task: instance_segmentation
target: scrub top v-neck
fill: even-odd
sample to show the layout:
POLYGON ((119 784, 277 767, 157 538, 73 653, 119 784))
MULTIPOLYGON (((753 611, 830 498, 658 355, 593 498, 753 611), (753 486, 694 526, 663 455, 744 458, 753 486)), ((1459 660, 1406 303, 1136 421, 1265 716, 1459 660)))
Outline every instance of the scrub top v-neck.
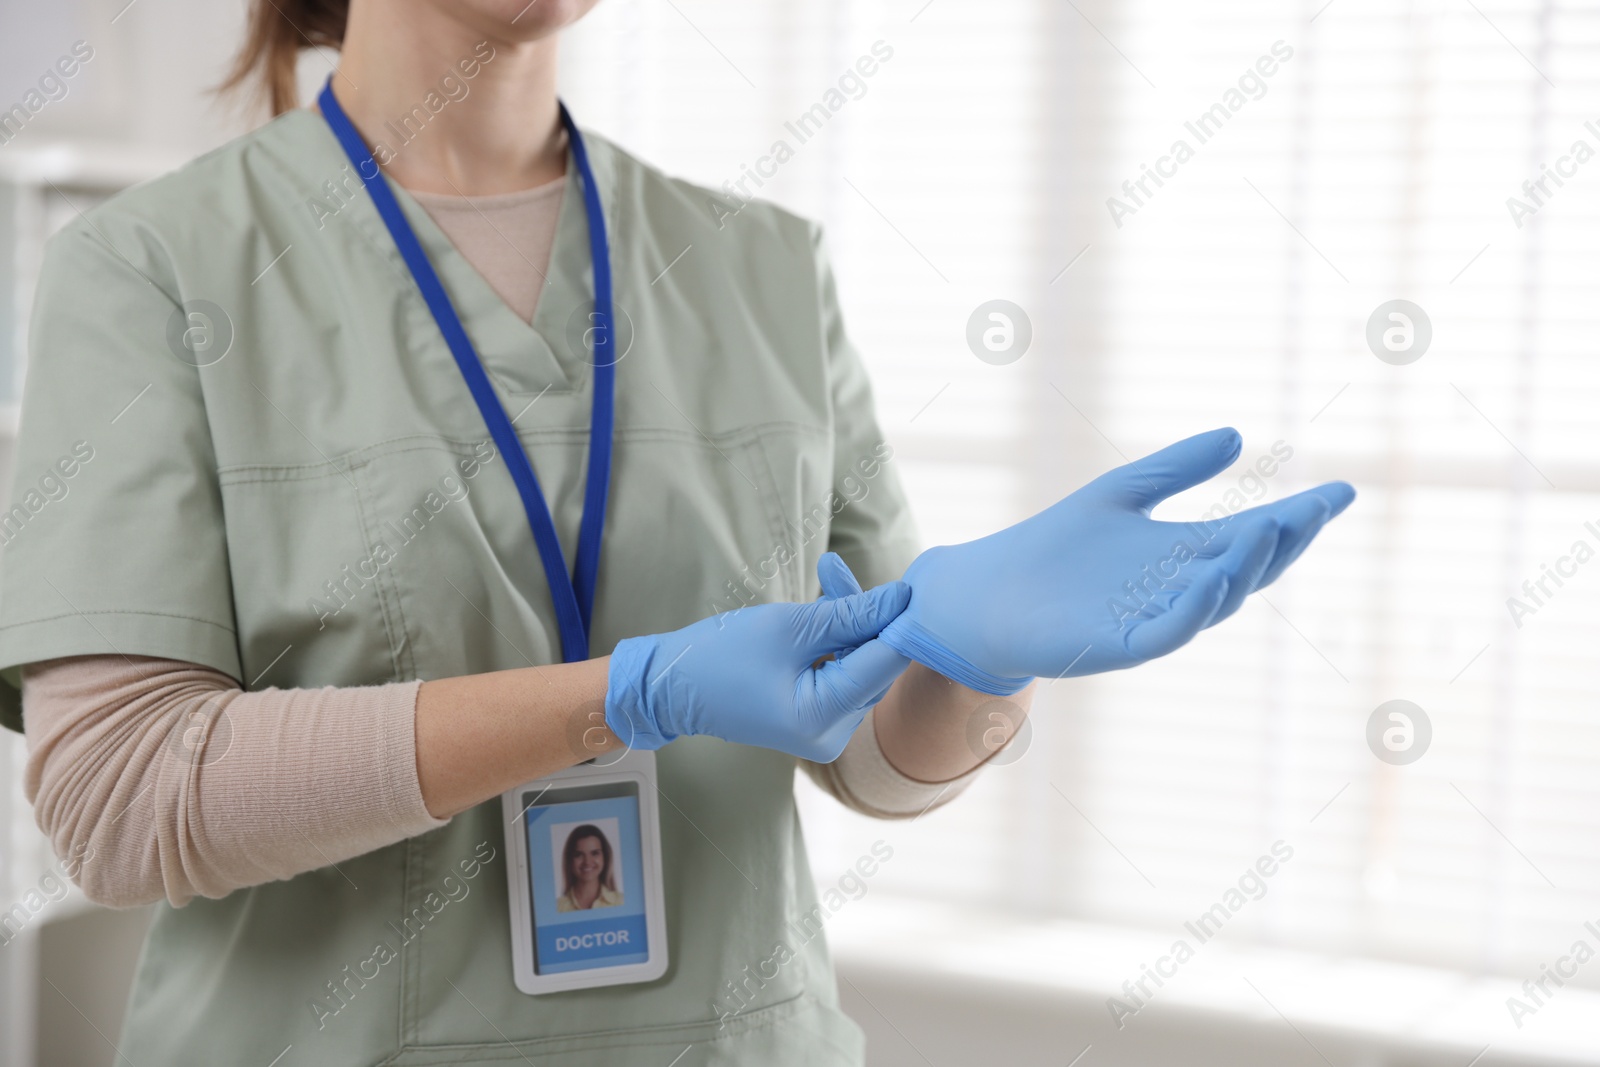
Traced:
MULTIPOLYGON (((95 451, 60 499, 20 497, 31 517, 0 560, 0 668, 68 655, 143 655, 202 663, 259 688, 374 684, 560 662, 561 650, 548 586, 505 464, 394 244, 321 118, 301 110, 97 209, 50 241, 38 292, 16 468, 22 488, 84 441, 95 451), (199 349, 184 342, 192 323, 212 331, 199 349)), ((666 1064, 734 1064, 860 1063, 860 1031, 839 1011, 823 935, 829 906, 815 897, 792 802, 793 761, 777 753, 691 737, 658 754, 671 970, 657 983, 527 998, 512 985, 499 808, 487 803, 436 831, 329 868, 155 914, 119 1047, 134 1063, 268 1062, 334 1064, 666 1064)), ((819 554, 839 550, 866 585, 897 578, 918 548, 862 366, 844 333, 816 227, 766 204, 737 205, 647 167, 596 135, 586 137, 611 236, 619 353, 612 489, 592 624, 591 654, 749 602, 812 598, 819 554)), ((590 257, 581 192, 566 189, 545 288, 532 323, 520 320, 403 190, 395 194, 466 327, 542 484, 570 571, 583 499, 593 370, 586 342, 590 257)), ((0 689, 0 714, 17 726, 16 670, 0 689)))
POLYGON ((338 101, 331 74, 317 104, 372 200, 457 365, 520 496, 543 567, 556 616, 564 662, 589 660, 589 632, 610 486, 617 356, 613 325, 613 286, 605 215, 581 133, 564 104, 557 104, 583 197, 591 258, 592 293, 583 345, 589 354, 591 406, 584 500, 573 567, 569 572, 545 495, 513 421, 500 398, 449 295, 366 144, 338 101))

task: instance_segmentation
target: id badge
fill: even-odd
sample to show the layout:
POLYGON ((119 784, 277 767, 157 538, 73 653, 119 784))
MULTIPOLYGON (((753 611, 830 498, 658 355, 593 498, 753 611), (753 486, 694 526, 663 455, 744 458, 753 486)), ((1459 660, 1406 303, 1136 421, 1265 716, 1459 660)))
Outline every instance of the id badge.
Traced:
POLYGON ((629 751, 607 765, 591 761, 507 791, 503 796, 513 962, 517 989, 532 994, 650 981, 664 975, 668 961, 654 752, 629 751))

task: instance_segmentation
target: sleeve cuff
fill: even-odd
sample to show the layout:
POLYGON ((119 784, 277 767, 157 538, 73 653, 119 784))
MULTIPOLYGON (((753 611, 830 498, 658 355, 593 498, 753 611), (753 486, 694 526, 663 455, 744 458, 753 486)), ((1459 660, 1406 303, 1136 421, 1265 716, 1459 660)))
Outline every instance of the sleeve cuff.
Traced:
POLYGON ((383 721, 381 734, 386 752, 380 769, 384 779, 383 796, 388 804, 383 820, 406 839, 446 825, 450 820, 435 818, 426 806, 421 790, 416 747, 416 705, 422 681, 407 683, 392 683, 382 688, 383 697, 380 711, 383 721))

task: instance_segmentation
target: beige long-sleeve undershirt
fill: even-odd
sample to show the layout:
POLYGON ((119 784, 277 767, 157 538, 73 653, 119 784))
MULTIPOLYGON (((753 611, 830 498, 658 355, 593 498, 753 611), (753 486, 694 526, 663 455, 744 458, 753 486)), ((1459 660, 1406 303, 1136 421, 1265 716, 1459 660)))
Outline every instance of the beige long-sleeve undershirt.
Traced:
MULTIPOLYGON (((93 858, 80 867, 77 881, 91 900, 113 906, 133 906, 165 898, 176 905, 328 866, 444 825, 424 805, 416 768, 415 707, 420 681, 379 686, 244 692, 236 680, 209 668, 171 660, 105 655, 62 659, 29 665, 23 672, 24 723, 29 747, 24 787, 38 823, 62 857, 89 844, 93 858)), ((559 214, 564 179, 523 192, 475 198, 413 194, 468 261, 519 316, 531 321, 542 290, 559 214)), ((882 754, 870 714, 839 759, 828 766, 801 762, 816 783, 848 807, 879 818, 910 817, 955 798, 977 774, 976 770, 950 783, 921 783, 898 772, 882 754)))

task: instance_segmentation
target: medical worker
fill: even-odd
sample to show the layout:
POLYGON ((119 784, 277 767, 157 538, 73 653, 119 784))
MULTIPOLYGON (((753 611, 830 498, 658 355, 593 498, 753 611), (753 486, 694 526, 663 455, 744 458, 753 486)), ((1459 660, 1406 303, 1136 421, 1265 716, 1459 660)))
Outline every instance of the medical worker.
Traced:
POLYGON ((1241 451, 1234 431, 1204 433, 1101 477, 1030 520, 970 544, 920 549, 815 225, 760 202, 719 220, 717 194, 669 177, 571 122, 557 101, 557 35, 595 0, 255 0, 238 80, 265 84, 277 118, 256 131, 78 217, 50 242, 38 291, 0 590, 5 719, 29 738, 26 790, 58 853, 84 857, 77 879, 91 900, 118 907, 158 902, 119 1041, 119 1061, 146 1065, 861 1064, 862 1034, 840 1010, 825 940, 799 936, 794 921, 817 907, 792 797, 796 760, 846 805, 883 817, 912 816, 959 793, 981 762, 967 740, 972 713, 997 698, 1025 711, 1033 681, 1126 668, 1176 649, 1278 575, 1353 495, 1336 483, 1211 524, 1151 521, 1154 504, 1225 469, 1241 451), (670 969, 657 981, 529 997, 513 985, 500 792, 624 746, 657 752, 670 969), (308 44, 338 47, 337 67, 316 107, 297 106, 294 61, 308 44))

